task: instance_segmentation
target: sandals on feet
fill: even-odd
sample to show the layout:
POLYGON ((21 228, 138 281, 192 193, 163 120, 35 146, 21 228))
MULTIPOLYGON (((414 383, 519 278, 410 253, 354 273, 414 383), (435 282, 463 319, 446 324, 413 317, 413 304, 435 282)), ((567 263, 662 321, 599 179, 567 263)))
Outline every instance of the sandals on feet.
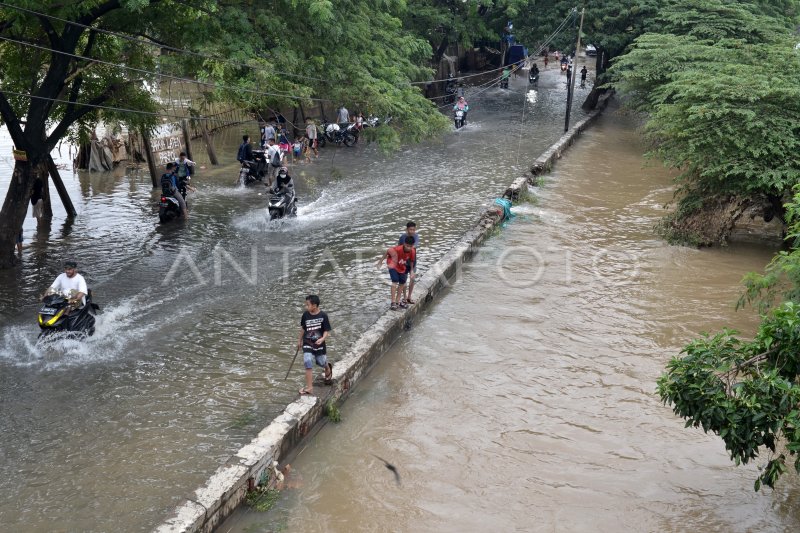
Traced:
POLYGON ((397 310, 398 308, 398 304, 394 302, 392 302, 390 306, 390 310, 397 310))
POLYGON ((407 304, 412 305, 416 303, 416 301, 411 299, 412 298, 408 298, 405 300, 407 304))
POLYGON ((407 308, 408 308, 408 302, 407 304, 406 300, 401 300, 400 304, 399 302, 399 307, 404 309, 407 308))
POLYGON ((313 395, 313 389, 311 390, 309 390, 305 387, 304 387, 300 389, 299 393, 301 396, 304 395, 313 395))

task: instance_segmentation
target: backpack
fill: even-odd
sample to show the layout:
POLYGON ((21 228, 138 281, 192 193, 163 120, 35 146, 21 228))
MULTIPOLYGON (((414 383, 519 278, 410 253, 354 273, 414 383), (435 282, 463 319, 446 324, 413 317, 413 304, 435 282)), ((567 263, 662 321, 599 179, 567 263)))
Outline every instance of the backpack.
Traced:
POLYGON ((281 166, 281 162, 280 151, 276 150, 273 155, 271 161, 271 165, 274 167, 279 167, 281 166))
POLYGON ((172 193, 172 189, 171 174, 166 173, 162 175, 160 180, 162 189, 162 195, 166 196, 170 196, 172 193))

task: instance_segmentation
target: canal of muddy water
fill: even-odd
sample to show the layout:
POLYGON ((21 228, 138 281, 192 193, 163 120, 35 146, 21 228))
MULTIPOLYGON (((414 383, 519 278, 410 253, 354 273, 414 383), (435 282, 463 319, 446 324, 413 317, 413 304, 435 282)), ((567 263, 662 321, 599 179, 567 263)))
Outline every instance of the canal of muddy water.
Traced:
POLYGON ((663 532, 667 531, 784 532, 800 527, 799 483, 790 475, 777 491, 752 491, 758 466, 734 467, 719 439, 685 427, 655 395, 655 382, 668 360, 693 336, 728 325, 752 333, 759 320, 753 311, 733 311, 744 273, 763 268, 772 250, 738 246, 702 250, 666 245, 651 231, 673 191, 665 170, 644 165, 636 124, 610 110, 574 145, 537 192, 537 202, 516 207, 517 218, 484 246, 464 270, 463 278, 390 350, 341 407, 342 423, 329 423, 290 460, 293 468, 275 507, 266 514, 242 508, 218 529, 225 532, 508 531, 578 532, 587 531, 663 532), (402 482, 400 487, 376 455, 397 466, 402 482))

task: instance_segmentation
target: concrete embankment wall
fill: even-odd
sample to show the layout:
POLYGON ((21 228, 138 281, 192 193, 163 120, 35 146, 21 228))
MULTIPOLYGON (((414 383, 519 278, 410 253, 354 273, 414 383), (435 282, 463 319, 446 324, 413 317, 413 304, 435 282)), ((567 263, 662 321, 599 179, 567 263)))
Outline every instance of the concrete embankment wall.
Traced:
MULTIPOLYGON (((156 531, 160 533, 211 532, 244 500, 248 489, 269 478, 269 466, 287 455, 322 418, 326 403, 341 401, 404 331, 410 327, 426 307, 433 303, 440 292, 460 277, 461 266, 474 255, 482 242, 489 237, 494 227, 501 223, 502 210, 492 205, 484 211, 475 225, 459 241, 455 246, 417 280, 415 292, 419 301, 404 312, 387 312, 376 321, 352 346, 343 358, 334 364, 334 386, 314 390, 322 393, 317 397, 301 397, 292 403, 250 442, 220 466, 207 482, 188 497, 156 531)), ((529 184, 536 184, 539 175, 548 171, 574 139, 600 115, 608 102, 606 98, 601 100, 597 110, 576 124, 532 164, 529 175, 518 177, 505 192, 505 196, 517 199, 526 192, 529 184)))

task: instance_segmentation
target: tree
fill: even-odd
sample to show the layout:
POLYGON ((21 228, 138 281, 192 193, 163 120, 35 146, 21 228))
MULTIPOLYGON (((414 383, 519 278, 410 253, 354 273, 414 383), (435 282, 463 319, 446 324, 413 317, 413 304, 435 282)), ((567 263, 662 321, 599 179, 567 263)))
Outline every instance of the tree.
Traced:
POLYGON ((677 179, 681 184, 679 209, 669 222, 669 226, 718 198, 733 196, 779 199, 800 180, 800 166, 795 155, 800 149, 800 91, 795 80, 800 61, 783 20, 762 15, 754 6, 717 0, 679 0, 663 8, 654 21, 660 32, 649 32, 637 38, 629 51, 618 59, 610 71, 612 84, 626 95, 630 106, 649 114, 645 130, 653 148, 651 154, 660 158, 666 164, 681 171, 677 179))
POLYGON ((202 0, 91 0, 67 4, 54 0, 19 0, 15 5, 78 23, 71 24, 5 6, 0 7, 0 116, 17 149, 27 153, 27 161, 18 161, 0 213, 0 268, 12 265, 14 240, 22 224, 35 178, 46 176, 48 152, 66 135, 76 137, 98 122, 123 122, 131 128, 152 127, 161 111, 153 90, 165 76, 195 77, 216 85, 203 87, 204 98, 239 103, 248 107, 295 105, 310 98, 355 104, 367 111, 394 116, 391 128, 385 126, 379 134, 386 143, 420 139, 438 133, 449 123, 410 81, 428 77, 431 48, 424 39, 404 31, 401 18, 405 13, 405 3, 399 0, 343 0, 335 4, 329 0, 278 0, 269 4, 202 0), (190 55, 175 50, 189 48, 201 55, 190 55), (90 31, 89 27, 114 33, 90 31))
POLYGON ((765 453, 768 457, 754 485, 756 491, 764 485, 772 487, 790 466, 800 473, 800 285, 800 166, 795 155, 800 147, 800 94, 796 86, 796 73, 800 65, 789 30, 798 18, 797 1, 743 3, 718 0, 673 0, 657 16, 659 31, 642 35, 612 68, 615 85, 629 96, 631 105, 650 114, 646 129, 654 147, 653 153, 681 171, 681 205, 701 206, 706 199, 739 195, 750 197, 759 194, 783 195, 794 189, 794 200, 785 204, 791 250, 778 253, 762 275, 749 273, 739 305, 756 304, 762 313, 761 325, 751 341, 728 329, 692 341, 667 366, 657 385, 660 396, 686 424, 719 435, 736 465, 755 460, 765 453))
MULTIPOLYGON (((666 372, 658 381, 658 392, 665 403, 671 405, 676 415, 686 419, 686 426, 700 427, 719 436, 735 464, 746 464, 767 452, 768 459, 755 482, 755 490, 759 490, 763 484, 772 488, 790 463, 800 473, 800 352, 800 304, 797 299, 800 267, 800 251, 796 247, 790 252, 782 252, 773 261, 764 276, 750 275, 747 282, 748 290, 742 300, 753 302, 764 296, 766 304, 773 302, 776 287, 784 286, 783 296, 787 300, 763 315, 758 331, 752 340, 745 340, 737 336, 736 331, 727 330, 695 340, 683 349, 684 356, 674 358, 668 363, 666 372)), ((800 192, 787 206, 791 224, 790 238, 797 244, 800 237, 800 192)))

